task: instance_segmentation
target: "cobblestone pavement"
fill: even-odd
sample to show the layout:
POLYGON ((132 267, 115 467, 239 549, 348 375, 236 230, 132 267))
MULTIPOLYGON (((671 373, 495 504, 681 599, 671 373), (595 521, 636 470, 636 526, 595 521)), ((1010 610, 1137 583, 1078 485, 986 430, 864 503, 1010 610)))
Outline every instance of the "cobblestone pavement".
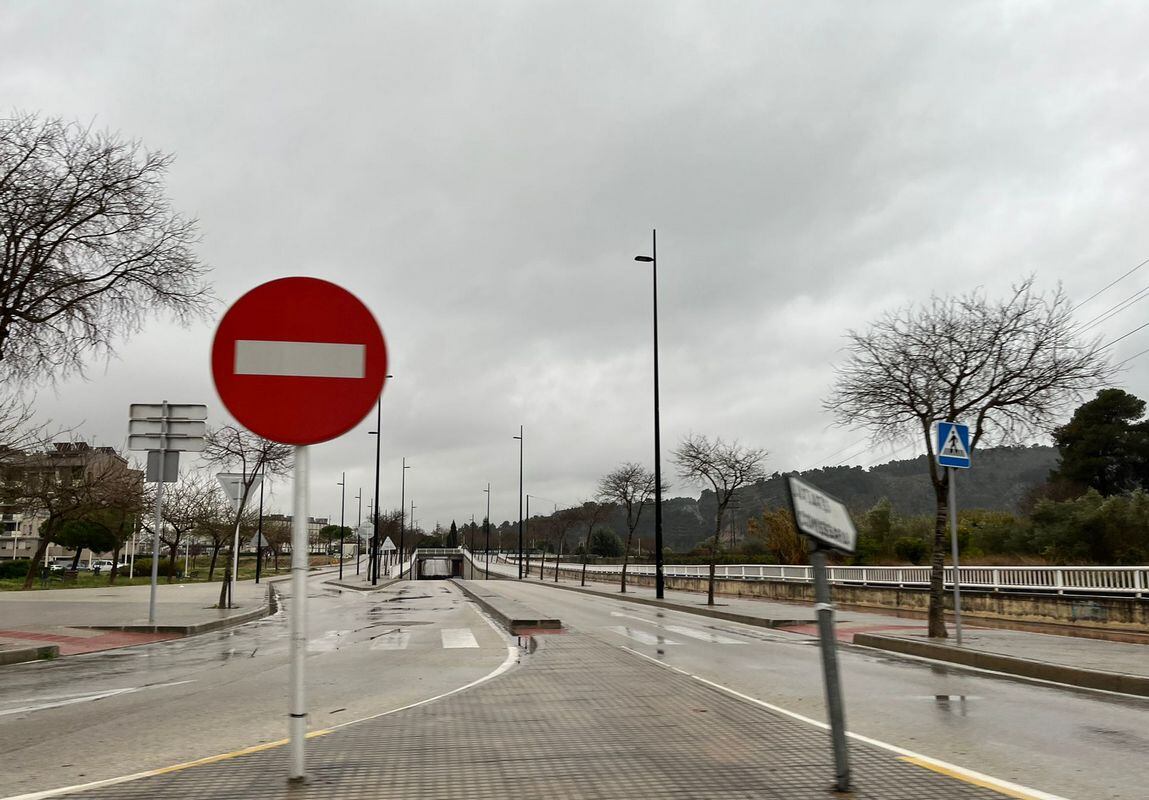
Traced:
MULTIPOLYGON (((82 798, 217 800, 224 798, 346 799, 423 798, 666 798, 802 800, 833 797, 833 764, 827 732, 733 698, 690 678, 576 633, 540 637, 540 646, 515 669, 493 681, 433 703, 341 729, 308 742, 309 783, 300 787, 285 783, 287 749, 281 747, 81 793, 82 798)), ((992 799, 1003 795, 910 764, 883 750, 851 742, 855 797, 877 800, 992 799)))

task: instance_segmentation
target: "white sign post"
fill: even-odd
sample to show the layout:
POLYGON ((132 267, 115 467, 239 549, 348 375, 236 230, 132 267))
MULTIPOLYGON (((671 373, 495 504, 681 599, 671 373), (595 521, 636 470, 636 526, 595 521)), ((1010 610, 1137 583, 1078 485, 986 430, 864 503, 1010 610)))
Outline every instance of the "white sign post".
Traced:
POLYGON ((953 597, 956 644, 960 647, 962 643, 960 581, 959 578, 959 552, 957 531, 956 469, 967 469, 971 467, 971 452, 968 426, 958 423, 946 421, 936 423, 936 459, 938 464, 948 470, 948 502, 951 532, 951 549, 953 568, 953 597))
POLYGON ((826 570, 826 549, 835 549, 849 553, 855 552, 857 533, 848 512, 842 503, 824 492, 794 476, 787 476, 787 486, 791 508, 798 531, 814 541, 815 546, 811 556, 815 586, 816 609, 824 676, 824 685, 829 716, 836 771, 836 790, 848 793, 850 785, 850 771, 846 738, 846 732, 834 633, 833 610, 826 570))
MULTIPOLYGON (((204 450, 207 412, 204 404, 170 404, 165 401, 159 404, 131 404, 129 410, 129 450, 148 452, 146 480, 157 484, 149 600, 149 625, 156 625, 156 601, 164 483, 178 480, 178 452, 199 452, 204 450)), ((135 547, 133 543, 133 572, 135 547)))

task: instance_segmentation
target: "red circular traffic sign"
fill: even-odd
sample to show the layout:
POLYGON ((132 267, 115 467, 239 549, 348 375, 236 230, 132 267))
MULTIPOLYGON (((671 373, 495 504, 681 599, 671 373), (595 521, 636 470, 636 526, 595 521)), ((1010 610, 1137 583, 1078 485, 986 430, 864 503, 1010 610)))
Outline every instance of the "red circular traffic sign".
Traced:
POLYGON ((382 332, 368 308, 350 292, 328 281, 306 277, 289 277, 262 284, 239 298, 226 312, 217 329, 212 348, 212 370, 217 392, 229 412, 245 427, 264 438, 281 443, 304 445, 319 443, 340 436, 360 422, 373 407, 384 385, 388 359, 382 332))

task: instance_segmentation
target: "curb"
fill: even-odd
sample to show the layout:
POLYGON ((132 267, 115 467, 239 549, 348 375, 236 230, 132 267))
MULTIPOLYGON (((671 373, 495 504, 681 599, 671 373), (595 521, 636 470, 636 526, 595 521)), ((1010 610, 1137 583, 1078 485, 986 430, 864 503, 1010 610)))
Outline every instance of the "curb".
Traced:
POLYGON ((55 644, 35 647, 25 647, 6 649, 0 649, 0 666, 3 666, 45 659, 57 658, 59 654, 59 647, 55 644))
POLYGON ((948 645, 876 634, 856 633, 852 641, 855 645, 947 662, 1035 679, 1092 689, 1149 697, 1149 677, 1071 667, 981 651, 969 650, 948 645))
MULTIPOLYGON (((560 582, 539 581, 528 584, 559 588, 593 596, 668 609, 754 626, 773 629, 801 625, 815 624, 817 619, 772 619, 735 613, 707 607, 687 606, 667 601, 626 595, 622 593, 610 594, 581 587, 565 585, 560 582)), ((518 584, 518 580, 502 577, 495 578, 493 571, 491 580, 509 580, 518 584)))
POLYGON ((484 609, 492 618, 496 620, 512 635, 518 635, 528 630, 532 632, 562 630, 562 624, 560 619, 539 617, 536 612, 523 603, 505 598, 486 595, 467 585, 468 581, 455 579, 451 581, 470 599, 484 609))
POLYGON ((191 625, 151 625, 147 624, 137 625, 105 625, 73 626, 100 630, 112 630, 128 632, 161 633, 173 633, 190 636, 213 631, 246 623, 275 613, 279 608, 273 585, 268 584, 268 599, 266 604, 250 611, 203 623, 191 625))
POLYGON ((324 584, 354 591, 365 592, 375 592, 389 587, 395 583, 399 582, 400 578, 388 578, 386 581, 373 586, 361 586, 339 581, 338 579, 324 581, 324 584))

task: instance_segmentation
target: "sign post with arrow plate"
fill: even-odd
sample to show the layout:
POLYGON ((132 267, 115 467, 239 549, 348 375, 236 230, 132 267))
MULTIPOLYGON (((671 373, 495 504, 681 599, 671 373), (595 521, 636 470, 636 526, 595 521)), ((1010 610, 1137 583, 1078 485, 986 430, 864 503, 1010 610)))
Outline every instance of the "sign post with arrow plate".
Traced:
POLYGON ((833 610, 826 568, 826 549, 832 549, 852 554, 856 547, 857 533, 846 507, 838 500, 792 474, 785 479, 792 512, 798 532, 812 540, 814 547, 811 556, 815 587, 816 610, 824 677, 824 684, 835 763, 837 792, 849 792, 850 772, 842 698, 834 632, 833 610))

